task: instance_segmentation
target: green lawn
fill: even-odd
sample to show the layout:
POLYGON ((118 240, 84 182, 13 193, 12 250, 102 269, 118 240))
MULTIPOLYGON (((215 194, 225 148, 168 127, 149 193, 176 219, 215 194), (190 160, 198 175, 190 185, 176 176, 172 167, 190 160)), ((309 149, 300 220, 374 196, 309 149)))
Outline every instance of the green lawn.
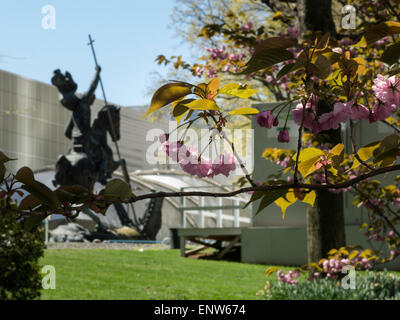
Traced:
MULTIPOLYGON (((56 270, 56 290, 42 290, 42 299, 139 299, 143 300, 152 299, 228 299, 232 300, 249 299, 261 299, 255 294, 258 290, 262 289, 266 281, 265 272, 267 266, 218 261, 188 259, 179 257, 179 250, 146 250, 142 252, 130 250, 117 250, 95 249, 88 250, 72 249, 50 249, 45 251, 45 255, 41 261, 41 265, 53 265, 56 270)), ((268 280, 276 281, 276 277, 272 277, 268 280)))

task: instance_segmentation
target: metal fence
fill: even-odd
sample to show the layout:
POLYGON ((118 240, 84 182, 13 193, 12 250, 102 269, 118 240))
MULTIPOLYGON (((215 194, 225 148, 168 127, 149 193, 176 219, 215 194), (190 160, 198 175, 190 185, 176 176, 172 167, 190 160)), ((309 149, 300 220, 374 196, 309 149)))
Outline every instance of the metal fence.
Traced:
MULTIPOLYGON (((181 213, 181 228, 187 228, 187 221, 190 217, 194 220, 199 228, 212 227, 222 228, 225 227, 238 227, 251 225, 251 206, 244 208, 249 199, 238 197, 225 197, 213 198, 201 196, 199 197, 181 197, 181 205, 179 209, 181 213)), ((201 186, 197 187, 186 187, 179 189, 183 192, 215 189, 215 186, 201 186)), ((220 191, 234 188, 231 186, 223 186, 218 188, 220 191)))

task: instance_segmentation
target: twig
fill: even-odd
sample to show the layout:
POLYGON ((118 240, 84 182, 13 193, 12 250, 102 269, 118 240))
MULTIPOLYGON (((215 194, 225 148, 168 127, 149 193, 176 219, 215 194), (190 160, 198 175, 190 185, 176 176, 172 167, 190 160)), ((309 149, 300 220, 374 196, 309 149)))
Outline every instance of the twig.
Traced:
POLYGON ((350 134, 350 138, 352 146, 352 150, 357 160, 364 166, 371 170, 375 170, 374 169, 362 160, 359 156, 356 149, 356 145, 355 145, 353 133, 354 129, 354 125, 352 120, 350 120, 350 129, 351 127, 350 134))
POLYGON ((303 111, 301 124, 299 128, 299 133, 297 151, 295 164, 294 177, 294 184, 297 185, 298 183, 298 170, 299 158, 302 145, 302 137, 303 129, 305 118, 306 107, 307 101, 303 100, 302 102, 303 106, 303 111))
POLYGON ((398 128, 394 125, 385 120, 382 120, 382 122, 394 129, 399 135, 400 133, 400 129, 398 128))
POLYGON ((250 184, 254 187, 257 186, 251 178, 248 171, 247 170, 239 155, 237 153, 234 146, 234 143, 229 140, 229 139, 223 131, 220 134, 223 139, 227 141, 230 145, 233 153, 241 168, 246 178, 250 184))

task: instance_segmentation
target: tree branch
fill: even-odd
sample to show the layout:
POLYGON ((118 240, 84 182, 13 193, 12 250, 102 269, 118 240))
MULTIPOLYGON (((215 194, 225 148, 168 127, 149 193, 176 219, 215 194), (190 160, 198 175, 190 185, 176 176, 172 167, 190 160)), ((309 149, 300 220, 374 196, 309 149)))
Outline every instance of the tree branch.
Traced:
POLYGON ((289 184, 249 187, 243 188, 230 192, 221 192, 221 193, 197 191, 187 192, 158 192, 149 194, 139 195, 126 201, 129 202, 135 202, 147 199, 155 198, 176 197, 196 196, 213 197, 230 197, 245 193, 260 191, 267 191, 295 188, 315 190, 341 189, 350 187, 366 179, 382 174, 400 170, 400 165, 395 165, 393 166, 376 169, 368 173, 362 174, 357 177, 345 182, 334 184, 325 185, 317 184, 307 184, 299 183, 295 184, 293 183, 289 184))

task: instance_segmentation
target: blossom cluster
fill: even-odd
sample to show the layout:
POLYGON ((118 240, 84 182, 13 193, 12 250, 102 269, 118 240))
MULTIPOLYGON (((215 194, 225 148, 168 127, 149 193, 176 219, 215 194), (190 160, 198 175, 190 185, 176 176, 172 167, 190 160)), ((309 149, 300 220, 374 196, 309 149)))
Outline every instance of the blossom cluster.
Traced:
POLYGON ((296 270, 296 271, 291 270, 285 273, 280 270, 277 270, 277 274, 278 280, 284 283, 293 284, 295 284, 299 281, 295 279, 299 278, 300 272, 296 270))
MULTIPOLYGON (((306 104, 304 114, 304 127, 315 133, 332 129, 338 129, 340 124, 351 120, 355 121, 360 120, 369 120, 373 122, 386 119, 396 112, 400 105, 400 80, 395 76, 387 78, 379 74, 372 87, 374 94, 378 101, 371 110, 365 106, 357 103, 353 100, 346 102, 336 102, 333 106, 333 110, 317 117, 316 107, 318 103, 318 97, 312 95, 306 104)), ((292 111, 293 120, 296 124, 300 125, 302 121, 304 105, 300 102, 292 111)))
POLYGON ((175 141, 177 142, 169 142, 169 134, 164 134, 159 137, 159 139, 162 144, 161 148, 168 156, 179 164, 182 170, 191 175, 201 178, 207 177, 211 178, 217 175, 221 174, 228 177, 230 173, 236 169, 235 159, 233 154, 227 153, 218 157, 213 161, 206 157, 201 156, 196 149, 190 146, 185 146, 183 142, 175 141))
POLYGON ((387 118, 392 114, 397 111, 397 109, 400 105, 400 84, 399 86, 400 79, 394 76, 387 78, 381 75, 378 75, 374 82, 372 89, 378 101, 372 108, 372 116, 371 121, 383 120, 387 118))
MULTIPOLYGON (((355 101, 350 101, 346 103, 338 102, 333 105, 333 111, 322 114, 317 119, 316 110, 316 106, 318 101, 318 97, 313 97, 306 105, 304 121, 304 127, 311 130, 314 134, 331 129, 338 129, 340 124, 348 121, 349 120, 368 120, 370 116, 370 112, 368 108, 362 105, 353 103, 355 101)), ((292 114, 294 122, 299 125, 301 124, 303 115, 303 104, 299 103, 296 108, 292 110, 292 114)))
MULTIPOLYGON (((256 117, 256 120, 258 124, 262 127, 267 128, 269 129, 273 127, 277 127, 279 125, 279 121, 275 118, 270 110, 266 110, 266 111, 259 112, 256 117)), ((278 142, 285 143, 291 142, 290 141, 289 133, 285 126, 285 128, 281 130, 280 131, 278 135, 278 142)))

